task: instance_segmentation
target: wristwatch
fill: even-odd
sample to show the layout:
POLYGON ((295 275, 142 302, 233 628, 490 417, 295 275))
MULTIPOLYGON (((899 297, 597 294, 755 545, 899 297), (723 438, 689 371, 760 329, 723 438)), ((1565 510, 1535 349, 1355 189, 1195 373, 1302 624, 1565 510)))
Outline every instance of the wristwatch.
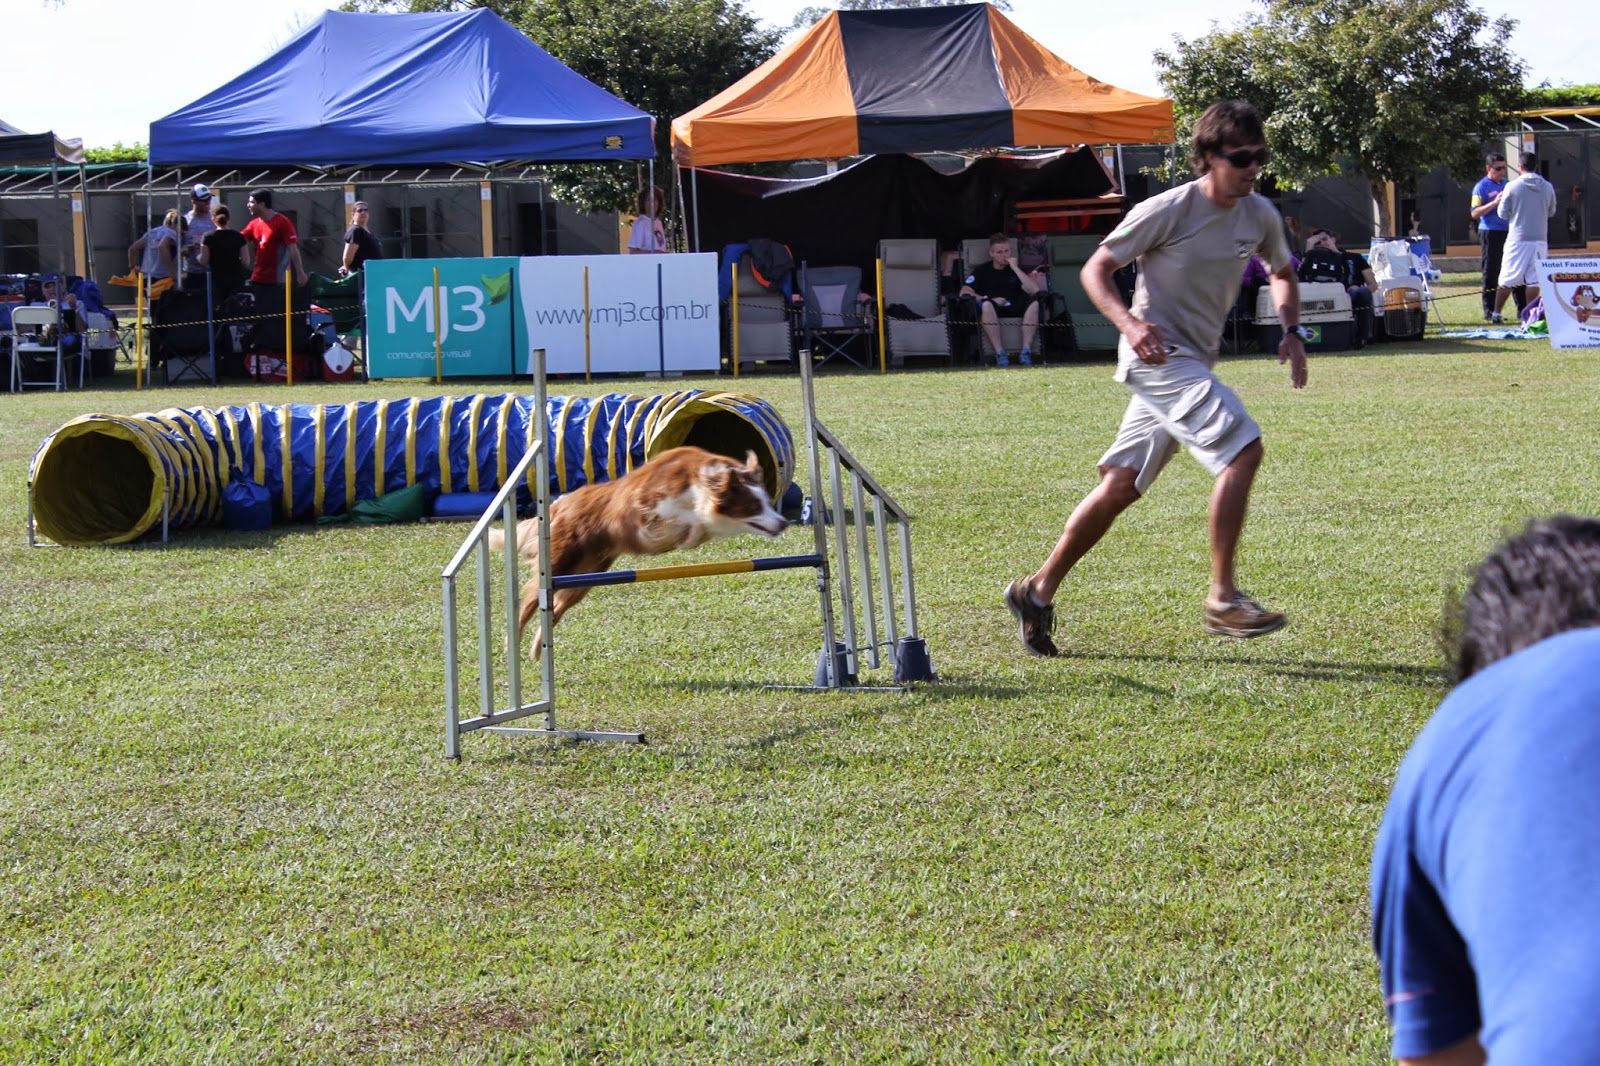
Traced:
POLYGON ((1285 328, 1285 334, 1293 334, 1298 336, 1304 340, 1310 340, 1313 335, 1310 329, 1303 325, 1296 325, 1285 328))

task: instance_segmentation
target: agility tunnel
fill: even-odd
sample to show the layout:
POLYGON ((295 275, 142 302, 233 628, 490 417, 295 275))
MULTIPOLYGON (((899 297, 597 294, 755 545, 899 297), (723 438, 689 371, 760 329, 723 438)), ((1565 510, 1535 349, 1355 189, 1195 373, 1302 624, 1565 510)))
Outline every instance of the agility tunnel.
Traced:
MULTIPOLYGON (((340 405, 285 404, 172 409, 126 416, 85 414, 58 428, 38 448, 30 468, 30 499, 38 533, 63 545, 120 544, 139 538, 161 522, 165 503, 172 530, 214 524, 222 518, 222 495, 235 471, 271 492, 274 522, 308 521, 345 512, 352 504, 420 483, 443 498, 497 491, 539 431, 548 434, 550 495, 617 478, 672 446, 693 445, 741 459, 752 450, 760 460, 769 493, 776 501, 791 482, 795 461, 793 437, 787 425, 765 401, 745 394, 688 390, 656 396, 549 397, 544 419, 537 418, 535 398, 516 394, 358 401, 340 405)), ((525 507, 533 501, 531 467, 518 501, 525 507)))

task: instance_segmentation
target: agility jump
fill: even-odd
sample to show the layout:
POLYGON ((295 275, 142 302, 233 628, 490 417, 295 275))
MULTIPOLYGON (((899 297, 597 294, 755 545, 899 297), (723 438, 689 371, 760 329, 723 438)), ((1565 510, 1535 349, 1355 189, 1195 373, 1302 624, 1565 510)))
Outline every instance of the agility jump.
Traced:
MULTIPOLYGON (((908 515, 816 417, 809 352, 800 354, 815 549, 812 553, 554 576, 551 567, 548 480, 541 473, 549 457, 544 449, 531 448, 510 480, 516 484, 531 464, 533 485, 546 487, 537 500, 540 698, 524 703, 521 690, 520 613, 515 500, 504 488, 477 522, 442 575, 445 631, 446 714, 446 757, 459 759, 461 735, 478 731, 572 739, 644 743, 643 733, 561 729, 556 721, 553 597, 562 590, 813 567, 817 576, 823 640, 815 684, 795 688, 862 689, 855 679, 862 663, 878 669, 884 648, 892 649, 896 684, 933 679, 931 662, 917 628, 908 515), (457 576, 476 558, 479 715, 463 719, 460 699, 457 576), (503 619, 495 624, 490 566, 491 523, 498 518, 504 523, 503 619), (903 598, 903 614, 895 614, 896 583, 887 528, 891 520, 898 528, 899 590, 903 598), (498 649, 504 660, 506 701, 499 701, 493 660, 498 649), (511 724, 529 715, 544 715, 541 728, 511 724), (828 526, 837 520, 841 528, 830 549, 828 526), (823 458, 829 465, 829 493, 823 493, 823 458), (876 530, 875 553, 867 535, 868 515, 876 530), (844 524, 855 526, 854 559, 844 524), (836 617, 842 616, 844 641, 836 640, 836 617), (850 483, 849 508, 844 487, 847 474, 850 483)), ((544 390, 543 350, 533 352, 537 390, 544 390)))

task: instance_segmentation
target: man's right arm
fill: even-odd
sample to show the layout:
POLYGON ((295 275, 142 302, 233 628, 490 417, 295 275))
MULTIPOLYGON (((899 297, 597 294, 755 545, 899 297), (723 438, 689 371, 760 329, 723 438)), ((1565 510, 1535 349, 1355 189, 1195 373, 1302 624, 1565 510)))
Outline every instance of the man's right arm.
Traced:
POLYGON ((1496 209, 1501 194, 1498 190, 1492 195, 1486 196, 1481 184, 1473 189, 1470 217, 1476 220, 1483 218, 1496 209))

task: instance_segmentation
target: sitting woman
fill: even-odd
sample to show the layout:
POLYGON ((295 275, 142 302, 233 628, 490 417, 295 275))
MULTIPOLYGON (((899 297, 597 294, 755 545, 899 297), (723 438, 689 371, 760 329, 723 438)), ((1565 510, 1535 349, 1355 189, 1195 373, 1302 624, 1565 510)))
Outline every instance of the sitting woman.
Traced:
POLYGON ((30 305, 59 307, 60 313, 63 352, 69 356, 79 354, 82 350, 83 336, 89 329, 84 306, 78 296, 72 292, 60 293, 57 275, 45 275, 41 280, 42 297, 35 301, 30 301, 30 305))

